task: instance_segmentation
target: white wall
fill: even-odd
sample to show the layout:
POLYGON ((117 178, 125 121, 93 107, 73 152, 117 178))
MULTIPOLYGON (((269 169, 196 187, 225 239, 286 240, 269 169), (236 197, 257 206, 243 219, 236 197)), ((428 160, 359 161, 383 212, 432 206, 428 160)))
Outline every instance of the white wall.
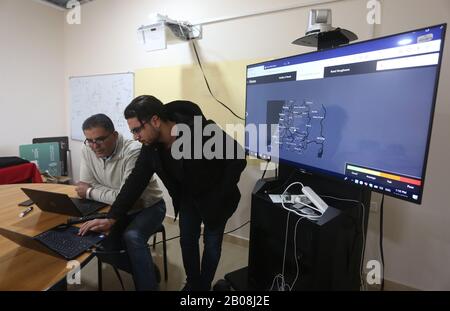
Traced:
POLYGON ((63 13, 50 7, 28 0, 0 0, 0 38, 1 42, 0 53, 0 156, 7 156, 18 155, 18 145, 31 143, 33 137, 61 136, 66 134, 66 126, 64 92, 63 13))

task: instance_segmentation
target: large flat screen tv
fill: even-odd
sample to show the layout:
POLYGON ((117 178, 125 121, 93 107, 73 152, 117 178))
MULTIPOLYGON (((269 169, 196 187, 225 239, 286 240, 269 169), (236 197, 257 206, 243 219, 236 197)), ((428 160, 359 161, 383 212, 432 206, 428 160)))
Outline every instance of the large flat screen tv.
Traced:
POLYGON ((247 66, 246 93, 246 125, 257 129, 258 139, 247 130, 245 146, 249 155, 265 159, 275 159, 309 172, 333 177, 354 185, 420 204, 422 197, 428 152, 446 28, 444 24, 335 48, 273 60, 247 66))

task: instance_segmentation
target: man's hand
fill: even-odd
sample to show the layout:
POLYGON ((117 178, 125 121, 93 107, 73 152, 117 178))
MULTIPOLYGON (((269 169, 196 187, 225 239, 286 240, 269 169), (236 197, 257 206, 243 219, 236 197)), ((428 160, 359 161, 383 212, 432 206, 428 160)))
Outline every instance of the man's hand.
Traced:
POLYGON ((107 218, 109 219, 97 219, 91 220, 82 224, 82 226, 80 227, 78 235, 83 236, 89 231, 93 231, 100 232, 106 234, 108 234, 112 227, 116 221, 115 219, 111 219, 107 218))
POLYGON ((79 197, 84 198, 86 198, 86 195, 88 188, 92 187, 91 184, 89 184, 81 181, 76 184, 76 188, 75 189, 79 197))

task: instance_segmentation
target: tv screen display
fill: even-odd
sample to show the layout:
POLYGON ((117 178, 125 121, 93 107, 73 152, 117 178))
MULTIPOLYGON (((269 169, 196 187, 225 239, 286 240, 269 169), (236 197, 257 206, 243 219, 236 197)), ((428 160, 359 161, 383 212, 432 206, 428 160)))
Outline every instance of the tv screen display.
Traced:
POLYGON ((437 88, 446 28, 444 24, 321 51, 273 60, 247 66, 246 93, 246 128, 252 127, 256 129, 257 134, 246 131, 245 149, 250 155, 264 159, 275 159, 309 172, 330 176, 352 184, 412 202, 421 203, 437 88))

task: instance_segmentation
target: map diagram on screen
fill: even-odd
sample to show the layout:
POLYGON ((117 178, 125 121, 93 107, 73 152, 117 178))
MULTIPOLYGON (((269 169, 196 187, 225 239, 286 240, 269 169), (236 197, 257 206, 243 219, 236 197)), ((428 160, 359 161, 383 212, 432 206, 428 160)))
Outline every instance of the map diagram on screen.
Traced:
POLYGON ((318 158, 322 158, 324 151, 324 145, 325 139, 324 134, 324 122, 326 118, 326 109, 324 105, 310 100, 293 100, 283 101, 268 101, 267 110, 267 120, 268 124, 278 124, 278 132, 270 128, 268 135, 268 145, 275 144, 279 145, 280 150, 294 152, 298 154, 315 154, 318 158))

